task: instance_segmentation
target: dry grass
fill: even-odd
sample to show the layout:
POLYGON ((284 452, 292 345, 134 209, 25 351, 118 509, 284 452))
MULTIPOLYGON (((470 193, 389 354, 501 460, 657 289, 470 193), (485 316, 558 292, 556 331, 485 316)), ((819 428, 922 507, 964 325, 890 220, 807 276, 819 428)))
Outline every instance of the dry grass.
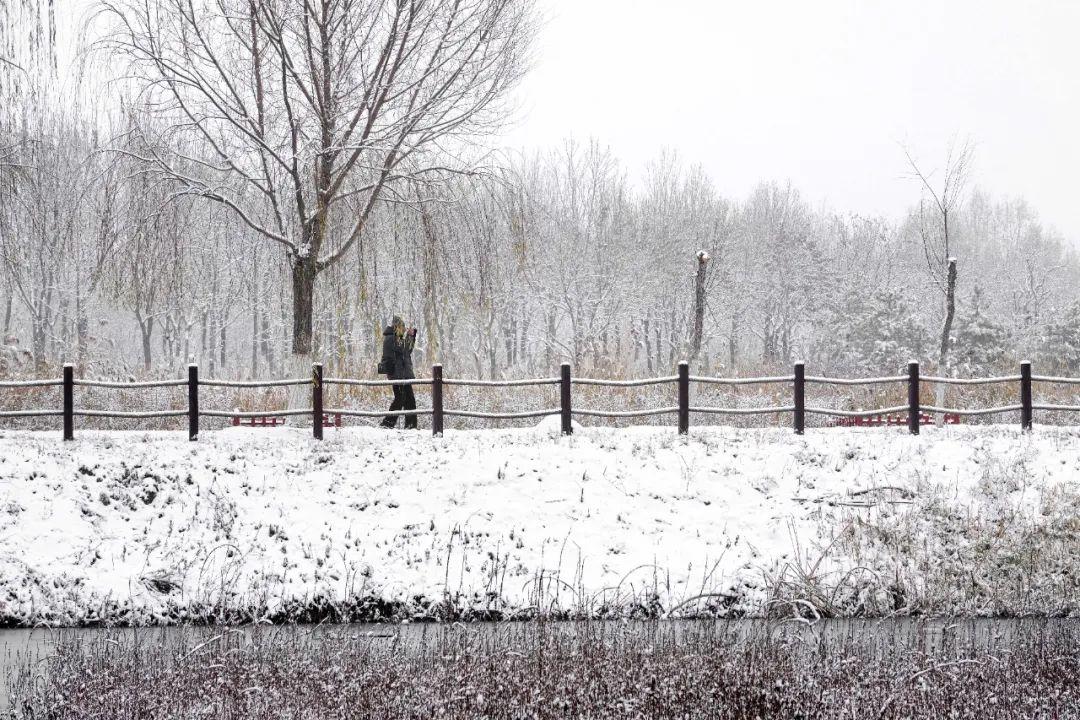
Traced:
POLYGON ((1014 624, 1005 638, 991 625, 972 625, 965 632, 917 625, 843 625, 831 628, 755 623, 594 623, 432 627, 401 634, 389 630, 373 638, 354 628, 310 632, 300 628, 234 630, 211 636, 198 632, 166 636, 152 631, 98 635, 92 641, 63 640, 46 661, 22 666, 13 682, 14 718, 245 718, 677 718, 1080 718, 1077 629, 1073 624, 1033 622, 1014 624))
POLYGON ((792 551, 787 561, 764 572, 771 615, 796 615, 804 618, 941 614, 990 617, 1074 617, 1080 614, 1080 490, 1075 483, 1047 484, 1038 453, 1033 448, 1005 457, 983 448, 976 457, 983 473, 960 501, 952 479, 929 472, 912 484, 896 487, 887 484, 863 491, 858 497, 841 497, 834 507, 819 509, 821 528, 817 538, 800 538, 791 532, 792 551))

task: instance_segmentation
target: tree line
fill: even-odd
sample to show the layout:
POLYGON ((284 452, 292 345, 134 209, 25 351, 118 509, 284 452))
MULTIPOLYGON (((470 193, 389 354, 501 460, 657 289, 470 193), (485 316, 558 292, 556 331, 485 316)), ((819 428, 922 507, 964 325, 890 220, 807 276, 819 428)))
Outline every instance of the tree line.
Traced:
POLYGON ((1080 371, 1080 265, 1072 245, 1021 198, 992 197, 978 190, 974 150, 967 144, 926 166, 898 152, 898 170, 911 170, 912 208, 903 217, 865 216, 811 205, 790 182, 766 181, 741 197, 723 197, 704 168, 661 147, 644 172, 631 174, 601 140, 573 141, 538 152, 492 151, 513 90, 529 66, 536 21, 531 3, 517 0, 450 2, 165 0, 97 6, 101 32, 71 63, 57 62, 55 18, 31 0, 6 5, 0 53, 0 313, 4 342, 0 370, 8 374, 42 372, 68 360, 89 375, 174 375, 191 360, 211 375, 245 377, 291 374, 315 356, 332 372, 373 373, 380 330, 393 313, 415 318, 423 363, 442 361, 450 373, 487 377, 545 374, 566 359, 583 372, 616 376, 668 373, 687 356, 702 373, 755 374, 804 360, 816 370, 853 375, 895 370, 912 357, 957 373, 982 373, 1030 359, 1046 370, 1080 371))

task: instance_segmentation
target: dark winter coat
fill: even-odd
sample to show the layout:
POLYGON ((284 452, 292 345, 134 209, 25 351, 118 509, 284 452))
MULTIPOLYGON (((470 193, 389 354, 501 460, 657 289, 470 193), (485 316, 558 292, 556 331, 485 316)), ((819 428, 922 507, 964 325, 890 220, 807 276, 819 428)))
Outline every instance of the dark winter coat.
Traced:
POLYGON ((412 360, 412 353, 415 343, 415 337, 407 335, 401 337, 397 336, 392 326, 386 326, 383 335, 383 347, 382 356, 388 370, 387 377, 392 380, 401 379, 411 379, 415 378, 412 360))

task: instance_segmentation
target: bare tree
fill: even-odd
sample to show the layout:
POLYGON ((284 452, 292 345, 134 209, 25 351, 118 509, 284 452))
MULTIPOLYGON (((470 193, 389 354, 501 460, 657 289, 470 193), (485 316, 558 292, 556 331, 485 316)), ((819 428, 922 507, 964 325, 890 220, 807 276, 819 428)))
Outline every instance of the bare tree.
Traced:
POLYGON ((783 185, 775 183, 761 183, 744 205, 741 213, 742 231, 748 244, 743 280, 748 306, 748 330, 759 338, 761 345, 761 362, 766 368, 790 364, 797 341, 799 325, 812 315, 814 266, 817 257, 813 214, 794 186, 789 181, 783 185))
POLYGON ((171 201, 161 184, 150 184, 145 174, 134 173, 127 199, 127 222, 122 245, 113 268, 114 295, 120 304, 128 309, 136 320, 141 340, 141 355, 143 372, 150 373, 153 362, 152 342, 155 331, 170 309, 169 304, 179 284, 186 247, 180 239, 191 234, 191 201, 171 201))
POLYGON ((947 152, 944 175, 939 189, 933 185, 931 176, 923 172, 909 150, 903 149, 914 176, 920 183, 930 202, 925 197, 920 201, 918 229, 930 278, 944 296, 944 318, 940 336, 938 364, 942 372, 947 368, 956 303, 957 263, 953 255, 956 215, 961 205, 974 158, 974 144, 969 138, 958 147, 951 142, 947 152))
POLYGON ((305 364, 312 351, 313 301, 317 276, 340 261, 363 234, 378 203, 406 198, 417 185, 430 184, 468 167, 467 147, 504 121, 508 94, 527 69, 534 27, 533 0, 111 0, 105 4, 117 26, 107 45, 133 60, 132 71, 161 116, 172 119, 164 140, 193 133, 205 143, 206 154, 186 157, 176 148, 144 157, 188 192, 225 205, 261 237, 282 247, 292 272, 292 353, 305 364), (193 162, 201 168, 197 174, 184 169, 193 162))
POLYGON ((624 302, 633 295, 626 290, 634 281, 629 264, 633 246, 625 242, 630 216, 625 173, 610 150, 592 141, 586 147, 569 140, 556 152, 536 158, 537 168, 523 167, 521 171, 527 175, 535 172, 540 179, 529 191, 528 242, 545 248, 527 266, 525 277, 528 287, 553 312, 544 341, 581 368, 588 358, 594 369, 611 362, 604 351, 605 339, 616 330, 615 324, 624 302))
MULTIPOLYGON (((56 31, 55 8, 53 2, 44 3, 39 0, 4 0, 0 5, 0 110, 12 103, 15 99, 37 91, 41 78, 54 74, 56 66, 56 31)), ((2 121, 6 113, 0 112, 0 132, 3 128, 2 121)), ((0 143, 0 162, 3 158, 3 145, 0 143)))

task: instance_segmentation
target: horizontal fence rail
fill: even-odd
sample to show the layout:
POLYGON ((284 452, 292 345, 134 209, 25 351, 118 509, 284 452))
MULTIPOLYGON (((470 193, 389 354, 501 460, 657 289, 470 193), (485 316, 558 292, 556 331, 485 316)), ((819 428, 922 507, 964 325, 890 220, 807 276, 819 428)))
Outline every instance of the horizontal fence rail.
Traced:
POLYGON ((342 408, 340 409, 328 409, 324 410, 324 415, 339 415, 347 417, 362 417, 371 418, 392 416, 393 417, 401 417, 409 415, 429 415, 433 414, 433 410, 428 408, 420 408, 412 410, 388 411, 374 411, 342 408))
POLYGON ((951 385, 977 385, 998 384, 1014 382, 1019 382, 1022 378, 1021 374, 1013 376, 1009 376, 982 378, 971 378, 973 379, 926 376, 922 377, 922 381, 928 383, 937 383, 951 385))
POLYGON ((778 406, 762 407, 740 408, 705 407, 698 407, 690 406, 688 412, 695 413, 729 415, 752 415, 773 414, 794 412, 796 406, 778 406))
POLYGON ((674 383, 679 380, 679 376, 668 376, 655 378, 636 380, 611 380, 580 378, 571 378, 571 385, 592 386, 623 387, 641 387, 653 385, 674 383))
POLYGON ((168 411, 125 411, 103 410, 84 410, 76 409, 71 412, 76 417, 126 418, 129 419, 150 419, 185 416, 188 414, 188 410, 168 411))
MULTIPOLYGON (((906 405, 902 405, 874 410, 847 410, 827 408, 805 408, 806 413, 848 418, 867 418, 904 412, 910 408, 906 405)), ((929 408, 923 407, 922 410, 926 410, 929 408)))
POLYGON ((1019 404, 1003 406, 986 408, 949 408, 930 405, 921 407, 924 411, 937 414, 949 414, 961 416, 970 416, 991 415, 1024 410, 1024 406, 1019 404))
POLYGON ((61 386, 64 382, 59 379, 47 380, 6 381, 0 381, 0 389, 11 388, 17 389, 22 388, 61 386))
POLYGON ((1057 377, 1034 375, 1029 378, 1033 381, 1056 384, 1080 384, 1080 378, 1057 377))
POLYGON ((678 406, 629 411, 578 409, 573 411, 574 415, 590 417, 629 418, 644 417, 678 413, 681 408, 678 406))
POLYGON ((200 381, 200 384, 209 387, 244 388, 281 387, 309 385, 312 381, 311 379, 295 378, 291 379, 260 381, 235 381, 213 380, 209 379, 200 381))
POLYGON ((129 382, 117 381, 103 381, 76 379, 72 383, 77 386, 117 389, 139 389, 169 387, 182 387, 187 385, 187 381, 181 380, 149 381, 133 381, 129 382))
POLYGON ((237 418, 252 419, 271 417, 296 416, 307 416, 312 414, 313 410, 310 408, 302 409, 280 410, 266 411, 228 411, 208 410, 200 411, 199 415, 205 417, 237 418))
POLYGON ((699 383, 733 386, 746 385, 778 384, 792 382, 795 380, 794 376, 766 377, 746 378, 725 378, 701 376, 689 376, 687 380, 699 383))
POLYGON ((478 387, 512 387, 533 386, 556 385, 560 384, 560 378, 543 378, 539 379, 513 380, 473 380, 447 379, 442 381, 444 385, 478 387))
POLYGON ((0 418, 27 418, 40 417, 63 416, 64 412, 60 410, 15 410, 11 411, 0 411, 0 418))
POLYGON ((442 365, 433 365, 430 378, 376 380, 324 377, 321 363, 313 364, 311 378, 241 381, 200 379, 197 365, 189 366, 187 380, 123 381, 75 379, 72 365, 64 365, 62 378, 0 381, 0 391, 61 387, 62 408, 0 410, 0 419, 61 417, 64 440, 74 439, 74 418, 157 419, 187 417, 190 440, 198 439, 200 418, 230 418, 236 425, 246 418, 259 426, 275 426, 288 417, 306 417, 311 419, 313 438, 322 439, 324 424, 340 426, 342 417, 364 418, 431 417, 433 435, 442 435, 446 416, 490 420, 520 420, 559 416, 562 434, 573 434, 573 417, 624 419, 676 415, 679 434, 688 434, 692 414, 743 416, 791 413, 794 432, 804 434, 806 414, 839 418, 838 424, 866 419, 877 425, 908 425, 909 433, 918 435, 920 426, 932 416, 954 423, 962 416, 987 416, 1019 412, 1022 429, 1032 430, 1034 412, 1080 413, 1080 406, 1033 401, 1032 383, 1080 385, 1080 378, 1032 375, 1030 362, 1021 363, 1020 374, 985 378, 961 378, 920 375, 918 362, 911 362, 905 375, 859 378, 838 378, 806 375, 804 363, 795 363, 792 375, 761 377, 729 378, 690 375, 688 362, 681 362, 676 375, 633 380, 614 380, 572 377, 570 364, 562 364, 560 376, 529 379, 483 380, 444 378, 442 365), (446 386, 503 388, 559 386, 559 406, 541 410, 499 412, 443 407, 446 386), (324 386, 385 387, 400 385, 430 387, 431 407, 391 411, 345 407, 323 408, 324 386), (201 409, 199 387, 228 388, 273 388, 310 386, 312 399, 309 407, 275 410, 201 409), (75 408, 75 387, 127 390, 184 387, 187 392, 187 408, 138 411, 75 408), (878 408, 848 409, 806 406, 806 384, 844 386, 907 385, 907 403, 878 408), (612 410, 574 407, 573 386, 632 388, 675 384, 676 405, 626 410, 612 410), (721 407, 690 405, 690 383, 727 386, 764 385, 790 385, 792 403, 761 407, 721 407), (1016 385, 1019 403, 988 407, 947 407, 920 403, 921 384, 963 386, 1016 385))
POLYGON ((411 386, 424 385, 430 385, 433 380, 420 378, 393 380, 368 380, 337 378, 326 378, 322 382, 327 385, 340 385, 370 387, 380 387, 398 385, 407 385, 411 386))
POLYGON ((885 384, 900 382, 904 382, 908 380, 908 376, 904 375, 870 378, 860 378, 852 379, 808 376, 804 378, 806 383, 822 384, 844 386, 861 386, 885 384))
POLYGON ((490 412, 459 410, 445 410, 441 412, 445 416, 452 416, 468 418, 485 419, 529 419, 546 417, 560 414, 561 409, 552 409, 550 410, 527 411, 521 412, 490 412))

